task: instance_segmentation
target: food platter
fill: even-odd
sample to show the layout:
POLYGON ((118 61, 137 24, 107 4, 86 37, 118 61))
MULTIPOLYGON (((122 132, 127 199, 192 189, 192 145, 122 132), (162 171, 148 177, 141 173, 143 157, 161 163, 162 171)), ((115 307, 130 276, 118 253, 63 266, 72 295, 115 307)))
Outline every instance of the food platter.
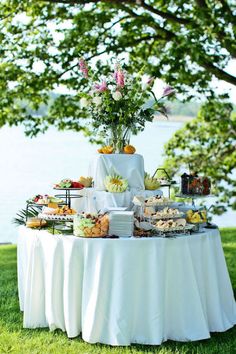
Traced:
POLYGON ((154 215, 150 215, 144 214, 144 218, 147 220, 160 220, 175 219, 182 218, 184 215, 184 213, 178 213, 180 214, 176 214, 172 215, 174 214, 171 215, 165 214, 161 216, 154 215))
POLYGON ((54 215, 39 213, 38 216, 39 220, 40 219, 51 221, 73 221, 74 217, 74 215, 55 215, 54 213, 54 215))

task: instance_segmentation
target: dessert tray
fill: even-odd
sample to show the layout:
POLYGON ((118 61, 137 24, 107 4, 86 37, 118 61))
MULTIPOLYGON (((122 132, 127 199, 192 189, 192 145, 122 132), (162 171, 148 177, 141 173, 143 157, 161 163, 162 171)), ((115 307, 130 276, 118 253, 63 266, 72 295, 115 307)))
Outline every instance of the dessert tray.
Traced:
POLYGON ((147 206, 145 207, 152 206, 159 206, 164 207, 172 205, 174 202, 168 198, 158 195, 154 195, 156 196, 152 196, 146 199, 144 197, 140 196, 135 196, 133 199, 133 204, 139 206, 147 206))
POLYGON ((153 213, 145 213, 146 209, 144 212, 144 217, 147 219, 156 220, 169 219, 173 219, 182 218, 184 215, 184 213, 179 211, 179 209, 171 208, 167 207, 163 209, 153 213))
POLYGON ((164 213, 161 215, 160 216, 157 212, 157 214, 151 215, 144 214, 144 218, 147 219, 156 220, 160 220, 175 219, 182 218, 184 215, 184 213, 172 214, 164 214, 164 213))
POLYGON ((73 221, 74 217, 74 215, 65 215, 51 214, 53 215, 49 214, 39 213, 38 216, 39 220, 40 219, 51 221, 73 221))
POLYGON ((194 225, 185 224, 187 225, 183 226, 168 227, 160 227, 154 226, 154 229, 160 233, 187 233, 194 229, 194 225))

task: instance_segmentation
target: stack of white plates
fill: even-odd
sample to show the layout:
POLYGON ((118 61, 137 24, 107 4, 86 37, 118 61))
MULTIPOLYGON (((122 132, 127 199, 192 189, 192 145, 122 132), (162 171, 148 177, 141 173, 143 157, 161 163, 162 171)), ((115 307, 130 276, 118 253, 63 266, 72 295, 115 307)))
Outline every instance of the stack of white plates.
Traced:
POLYGON ((115 235, 121 237, 129 237, 133 235, 134 221, 134 212, 132 211, 112 211, 111 213, 110 211, 109 234, 111 235, 115 235))

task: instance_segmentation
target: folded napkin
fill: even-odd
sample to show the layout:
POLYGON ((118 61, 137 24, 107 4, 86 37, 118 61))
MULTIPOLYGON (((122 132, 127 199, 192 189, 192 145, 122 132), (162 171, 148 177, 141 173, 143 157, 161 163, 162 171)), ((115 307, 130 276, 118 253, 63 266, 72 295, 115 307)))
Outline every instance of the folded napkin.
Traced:
POLYGON ((122 237, 129 237, 133 235, 134 221, 134 212, 132 211, 113 211, 110 213, 109 234, 112 235, 116 235, 122 237))

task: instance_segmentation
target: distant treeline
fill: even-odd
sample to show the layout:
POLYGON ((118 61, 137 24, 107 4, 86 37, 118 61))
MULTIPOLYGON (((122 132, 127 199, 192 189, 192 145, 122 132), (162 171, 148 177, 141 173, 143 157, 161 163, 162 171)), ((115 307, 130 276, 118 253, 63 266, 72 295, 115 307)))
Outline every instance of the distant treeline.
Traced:
POLYGON ((181 116, 196 117, 197 114, 201 106, 201 103, 197 102, 182 102, 180 101, 176 100, 169 103, 168 104, 168 110, 170 115, 181 116))
MULTIPOLYGON (((196 117, 199 110, 202 104, 203 103, 197 102, 192 102, 194 101, 186 102, 182 102, 178 100, 174 100, 168 104, 170 112, 169 114, 172 115, 177 116, 181 116, 196 117)), ((234 103, 233 108, 234 106, 234 112, 236 112, 236 106, 234 103)))
MULTIPOLYGON (((202 104, 201 102, 195 102, 191 101, 187 102, 182 102, 178 100, 175 100, 168 103, 168 113, 169 115, 186 117, 196 117, 199 110, 202 104)), ((41 105, 41 107, 37 110, 37 114, 42 115, 43 115, 47 112, 48 108, 46 105, 41 105)), ((56 99, 59 95, 54 93, 49 94, 51 98, 50 100, 51 102, 56 99)), ((234 105, 234 110, 236 113, 236 105, 234 105)), ((29 113, 32 113, 33 111, 29 109, 29 113)), ((152 98, 151 100, 147 102, 153 102, 152 98)))

